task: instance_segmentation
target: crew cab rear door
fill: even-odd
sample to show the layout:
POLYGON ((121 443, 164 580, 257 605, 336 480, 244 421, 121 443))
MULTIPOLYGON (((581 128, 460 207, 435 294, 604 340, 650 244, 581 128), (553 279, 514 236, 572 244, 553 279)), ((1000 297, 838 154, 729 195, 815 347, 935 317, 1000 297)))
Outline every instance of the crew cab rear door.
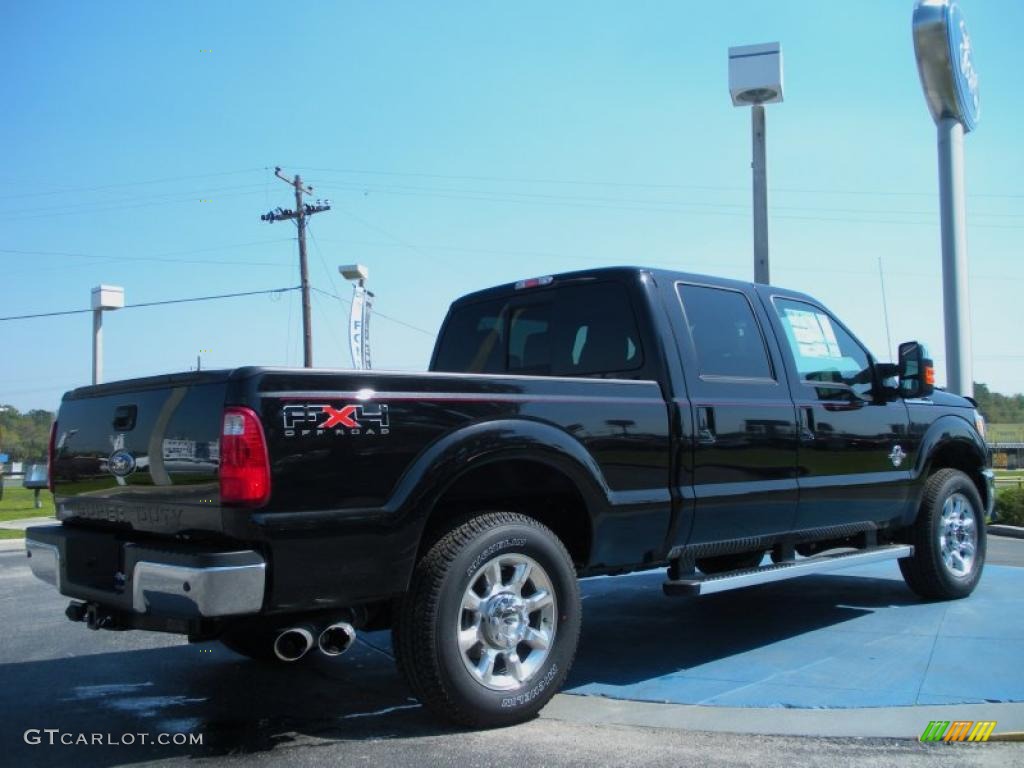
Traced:
POLYGON ((907 406, 901 398, 883 395, 874 378, 873 359, 867 350, 829 311, 805 297, 765 289, 764 297, 780 342, 786 348, 786 363, 800 426, 798 456, 800 499, 797 526, 800 530, 886 520, 901 514, 909 500, 911 469, 907 406))
POLYGON ((797 507, 795 414, 777 345, 768 327, 764 308, 749 288, 737 283, 735 287, 679 281, 675 285, 675 307, 670 306, 692 410, 695 513, 689 543, 694 544, 769 535, 792 530, 797 507))

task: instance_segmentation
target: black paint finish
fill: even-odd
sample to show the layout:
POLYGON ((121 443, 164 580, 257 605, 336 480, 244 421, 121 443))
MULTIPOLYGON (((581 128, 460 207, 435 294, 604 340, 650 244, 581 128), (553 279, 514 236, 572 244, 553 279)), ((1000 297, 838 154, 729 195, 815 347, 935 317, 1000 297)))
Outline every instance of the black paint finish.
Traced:
MULTIPOLYGON (((767 542, 795 530, 912 520, 923 477, 940 451, 959 445, 984 467, 988 453, 973 426, 970 402, 937 391, 931 401, 879 400, 870 404, 824 400, 800 381, 770 302, 774 289, 680 273, 621 268, 557 276, 534 293, 615 281, 626 289, 635 314, 643 367, 614 376, 559 377, 251 368, 156 377, 79 389, 65 395, 58 417, 58 449, 54 468, 58 511, 67 526, 108 533, 121 546, 175 540, 177 546, 205 551, 217 544, 257 549, 267 558, 270 577, 267 612, 291 612, 384 600, 406 589, 425 528, 444 494, 471 474, 502 466, 526 467, 518 494, 538 505, 555 477, 579 499, 586 517, 583 574, 658 566, 681 547, 749 539, 767 542), (768 374, 750 378, 702 374, 693 328, 679 297, 679 285, 699 285, 741 294, 766 355, 768 374), (268 505, 253 511, 221 505, 217 477, 221 415, 228 405, 248 406, 260 413, 269 445, 273 491, 268 505), (117 479, 108 460, 117 450, 132 454, 135 471, 117 479), (897 469, 889 457, 897 442, 907 456, 897 469)), ((507 284, 463 298, 452 307, 502 298, 527 306, 531 298, 507 284)), ((494 497, 492 509, 510 501, 494 497)))

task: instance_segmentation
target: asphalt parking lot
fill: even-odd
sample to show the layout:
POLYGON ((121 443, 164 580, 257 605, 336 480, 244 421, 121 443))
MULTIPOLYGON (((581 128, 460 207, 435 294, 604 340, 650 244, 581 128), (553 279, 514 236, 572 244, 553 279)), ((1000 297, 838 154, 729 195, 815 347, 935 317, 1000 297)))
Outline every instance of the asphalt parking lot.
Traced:
MULTIPOLYGON (((429 719, 404 688, 390 660, 386 634, 368 635, 346 657, 280 668, 249 662, 214 643, 189 646, 176 637, 142 633, 94 633, 63 618, 65 600, 31 576, 20 551, 0 551, 0 707, 4 712, 1 742, 10 765, 122 765, 193 759, 225 764, 238 759, 285 765, 385 764, 392 765, 682 765, 948 765, 952 748, 962 765, 1007 765, 1024 763, 1024 745, 1017 743, 937 745, 914 741, 936 710, 926 707, 824 711, 843 690, 856 707, 872 689, 884 693, 895 672, 884 641, 873 658, 883 671, 874 670, 870 656, 850 661, 840 647, 827 654, 849 678, 858 664, 871 685, 833 685, 825 703, 763 708, 758 697, 774 689, 730 678, 737 669, 761 682, 773 672, 764 667, 847 636, 863 647, 865 632, 878 631, 916 646, 921 633, 903 631, 884 616, 902 612, 911 631, 925 610, 943 610, 942 619, 929 618, 928 633, 946 627, 969 648, 969 664, 932 680, 954 680, 945 691, 963 690, 964 719, 983 719, 971 712, 998 712, 1002 731, 1007 717, 1024 723, 1024 704, 981 704, 987 679, 1000 702, 1024 700, 1024 685, 1017 687, 1017 667, 1000 670, 999 664, 1022 644, 1020 612, 1009 603, 1024 566, 1024 541, 991 537, 990 569, 974 597, 954 604, 918 605, 888 573, 813 577, 690 602, 660 597, 658 574, 585 582, 585 630, 578 662, 566 690, 596 695, 559 695, 538 720, 515 728, 481 732, 454 731, 429 719), (140 734, 181 733, 202 735, 202 745, 149 744, 69 746, 25 743, 28 729, 58 729, 65 734, 140 734), (888 712, 910 717, 902 739, 837 737, 861 718, 863 733, 872 733, 872 719, 891 719, 888 712), (978 611, 998 615, 988 647, 967 641, 971 633, 959 631, 978 611), (731 700, 691 704, 688 695, 705 691, 712 672, 730 683, 731 700), (832 736, 779 736, 786 733, 824 733, 832 736), (633 697, 676 704, 631 702, 633 697)), ((821 658, 809 660, 813 679, 821 673, 821 658)), ((799 680, 786 687, 802 696, 799 680)))

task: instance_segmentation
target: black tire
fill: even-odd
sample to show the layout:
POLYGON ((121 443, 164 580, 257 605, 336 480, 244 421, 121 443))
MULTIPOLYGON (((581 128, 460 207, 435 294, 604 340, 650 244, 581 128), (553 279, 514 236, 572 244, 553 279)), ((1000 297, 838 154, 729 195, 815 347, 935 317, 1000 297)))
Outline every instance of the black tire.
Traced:
MULTIPOLYGON (((972 593, 981 577, 987 551, 984 506, 976 486, 965 473, 954 469, 941 469, 929 477, 926 483, 921 507, 914 523, 910 528, 908 540, 914 547, 914 556, 899 560, 900 570, 909 588, 923 598, 931 600, 945 600, 963 598, 972 593), (970 568, 959 574, 947 564, 943 552, 943 511, 947 503, 955 503, 959 499, 969 504, 975 532, 974 551, 970 568)), ((949 541, 954 541, 960 534, 954 537, 944 536, 949 541)))
POLYGON ((696 559, 696 565, 705 575, 712 575, 736 570, 757 568, 763 558, 765 552, 760 550, 755 552, 735 553, 696 559))
POLYGON ((393 644, 400 671, 414 694, 432 714, 473 728, 511 725, 533 718, 562 685, 574 659, 581 625, 581 604, 574 566, 563 544, 546 526, 521 514, 488 511, 458 524, 433 544, 417 564, 409 589, 398 607, 393 630, 393 644), (481 625, 527 631, 546 614, 544 630, 554 633, 548 648, 538 653, 530 674, 520 681, 510 663, 529 665, 535 648, 521 639, 507 650, 488 651, 483 630, 467 627, 481 636, 477 644, 462 650, 458 636, 475 613, 464 608, 470 590, 480 584, 489 563, 498 565, 497 585, 485 592, 476 615, 483 620, 488 611, 500 609, 495 596, 517 599, 524 605, 542 591, 529 580, 518 585, 503 586, 509 567, 502 564, 518 559, 532 562, 531 572, 544 579, 555 599, 549 607, 528 613, 528 624, 513 617, 511 624, 505 620, 515 612, 508 609, 498 618, 481 625), (469 670, 473 652, 492 654, 488 678, 516 686, 497 691, 469 670))

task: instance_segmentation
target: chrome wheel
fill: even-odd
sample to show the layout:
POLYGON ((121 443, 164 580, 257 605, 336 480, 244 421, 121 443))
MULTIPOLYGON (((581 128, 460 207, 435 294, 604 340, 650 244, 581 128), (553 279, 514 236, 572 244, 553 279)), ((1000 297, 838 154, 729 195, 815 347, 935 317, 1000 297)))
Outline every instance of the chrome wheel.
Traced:
POLYGON ((944 502, 939 523, 939 540, 940 550, 945 567, 950 573, 958 578, 963 578, 971 574, 975 566, 978 534, 975 511, 969 499, 961 493, 953 493, 944 502))
POLYGON ((503 691, 517 689, 530 681, 545 663, 553 645, 558 616, 554 590, 549 576, 537 562, 523 554, 511 553, 497 556, 480 568, 471 578, 462 600, 458 623, 458 643, 461 657, 466 668, 479 683, 490 689, 503 691))

